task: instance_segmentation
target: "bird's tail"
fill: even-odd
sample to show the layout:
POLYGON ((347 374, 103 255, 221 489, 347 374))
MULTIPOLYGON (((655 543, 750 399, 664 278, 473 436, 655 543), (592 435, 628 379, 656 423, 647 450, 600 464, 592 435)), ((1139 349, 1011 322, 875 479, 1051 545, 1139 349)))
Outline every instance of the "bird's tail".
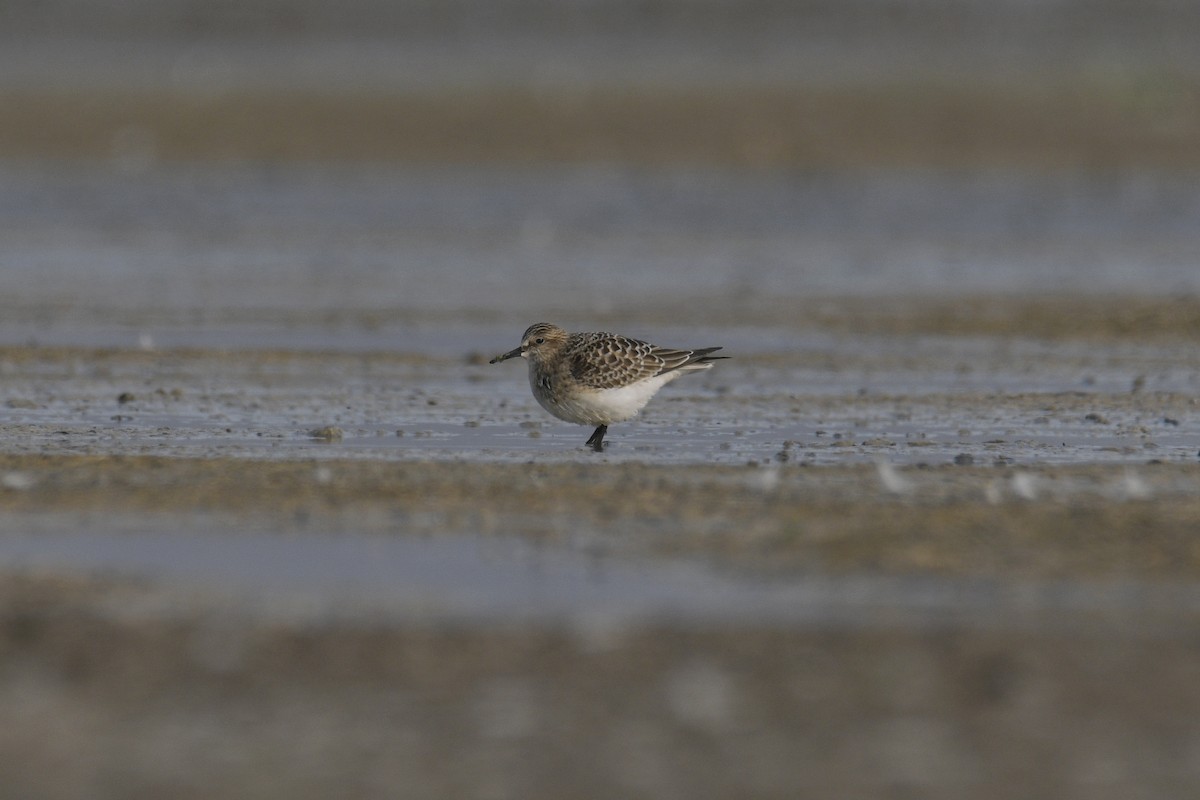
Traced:
POLYGON ((666 364, 661 372, 697 370, 711 368, 713 361, 728 358, 728 356, 715 356, 710 354, 722 349, 722 347, 711 347, 692 350, 668 350, 662 349, 656 350, 655 354, 663 358, 666 364))

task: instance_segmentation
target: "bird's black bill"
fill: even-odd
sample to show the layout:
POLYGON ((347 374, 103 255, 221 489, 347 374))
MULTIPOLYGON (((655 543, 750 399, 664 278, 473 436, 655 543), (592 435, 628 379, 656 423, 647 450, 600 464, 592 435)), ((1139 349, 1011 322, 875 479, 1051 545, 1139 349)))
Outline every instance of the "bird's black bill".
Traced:
POLYGON ((522 356, 522 349, 519 347, 513 350, 495 357, 488 362, 491 364, 495 364, 511 358, 522 356))

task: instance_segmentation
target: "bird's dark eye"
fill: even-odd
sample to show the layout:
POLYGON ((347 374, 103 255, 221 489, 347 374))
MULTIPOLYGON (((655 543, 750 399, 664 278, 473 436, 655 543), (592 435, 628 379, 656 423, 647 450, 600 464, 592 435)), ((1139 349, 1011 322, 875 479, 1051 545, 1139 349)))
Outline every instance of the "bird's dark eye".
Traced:
POLYGON ((543 337, 538 337, 534 340, 536 345, 537 344, 543 344, 545 340, 544 339, 543 337))

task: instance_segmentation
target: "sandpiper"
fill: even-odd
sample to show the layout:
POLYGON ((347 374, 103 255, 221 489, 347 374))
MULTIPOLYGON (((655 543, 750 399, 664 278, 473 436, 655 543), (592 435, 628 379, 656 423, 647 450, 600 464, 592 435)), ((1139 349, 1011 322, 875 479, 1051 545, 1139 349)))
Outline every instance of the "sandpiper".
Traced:
POLYGON ((625 336, 604 332, 569 333, 560 327, 546 323, 536 323, 525 331, 520 346, 490 360, 493 364, 518 356, 528 360, 531 390, 540 405, 553 415, 568 422, 597 426, 585 445, 600 453, 608 425, 630 419, 638 413, 662 386, 684 373, 712 368, 714 360, 728 357, 710 355, 722 347, 712 347, 689 350, 665 348, 625 336))

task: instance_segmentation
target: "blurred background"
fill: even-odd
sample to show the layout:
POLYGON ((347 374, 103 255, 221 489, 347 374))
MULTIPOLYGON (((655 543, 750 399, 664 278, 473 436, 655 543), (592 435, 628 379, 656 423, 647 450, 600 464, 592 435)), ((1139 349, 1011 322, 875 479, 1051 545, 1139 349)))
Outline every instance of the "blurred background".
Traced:
POLYGON ((233 338, 317 326, 379 332, 394 324, 488 324, 516 335, 534 317, 585 323, 621 317, 681 325, 745 322, 807 324, 816 298, 971 298, 1030 294, 1188 296, 1200 289, 1200 6, 1186 2, 914 0, 237 0, 48 0, 0 4, 0 337, 126 341, 136 331, 228 330, 233 338))
POLYGON ((1200 2, 1166 0, 0 0, 0 720, 0 794, 17 797, 407 796, 436 798, 848 796, 1108 799, 1190 797, 1200 776, 1197 650, 1200 404, 1200 2), (587 431, 552 421, 535 405, 518 365, 485 366, 539 319, 578 329, 610 328, 672 346, 722 345, 735 358, 671 388, 598 459, 580 449, 587 431), (662 617, 622 617, 638 601, 662 617))

